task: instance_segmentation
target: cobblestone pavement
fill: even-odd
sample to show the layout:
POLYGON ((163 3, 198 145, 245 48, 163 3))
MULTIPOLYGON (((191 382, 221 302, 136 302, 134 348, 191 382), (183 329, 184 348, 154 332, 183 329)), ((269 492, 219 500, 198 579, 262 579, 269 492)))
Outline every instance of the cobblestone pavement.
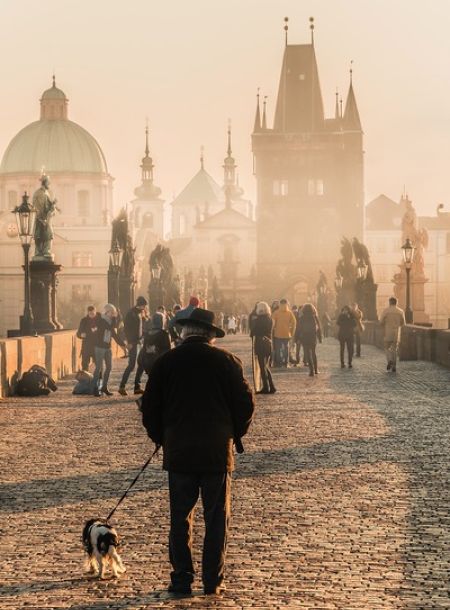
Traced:
MULTIPOLYGON (((221 598, 204 597, 198 580, 195 595, 186 599, 169 599, 164 592, 169 576, 167 553, 168 517, 167 485, 160 458, 148 468, 113 519, 123 539, 122 555, 128 570, 122 579, 101 581, 83 576, 80 532, 85 519, 106 515, 153 449, 142 428, 134 401, 116 394, 111 399, 71 396, 72 380, 62 381, 58 392, 46 399, 10 399, 0 403, 1 445, 1 472, 0 537, 1 553, 0 608, 96 610, 120 609, 227 609, 266 610, 303 608, 357 610, 450 608, 450 422, 449 371, 425 362, 400 363, 397 376, 386 372, 382 352, 367 346, 352 370, 339 368, 337 343, 329 338, 319 349, 320 376, 311 379, 303 368, 274 372, 278 392, 272 396, 258 396, 255 424, 245 441, 246 453, 239 457, 233 490, 233 519, 227 561, 227 593, 221 598)), ((223 341, 249 364, 249 340, 243 336, 223 341)), ((202 525, 197 519, 195 545, 196 559, 200 557, 202 525)), ((118 361, 113 379, 116 384, 124 361, 118 361)))

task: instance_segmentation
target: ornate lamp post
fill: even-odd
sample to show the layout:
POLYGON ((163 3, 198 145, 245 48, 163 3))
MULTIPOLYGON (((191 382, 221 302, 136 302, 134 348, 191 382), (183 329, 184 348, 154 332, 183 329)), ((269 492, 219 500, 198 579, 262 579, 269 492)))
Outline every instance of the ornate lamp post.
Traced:
POLYGON ((108 297, 109 302, 119 307, 119 278, 120 272, 123 256, 123 251, 120 247, 117 241, 111 248, 109 252, 110 260, 110 267, 112 272, 111 277, 111 281, 109 286, 108 297))
POLYGON ((407 238, 404 245, 402 247, 405 266, 406 276, 406 298, 405 317, 406 323, 411 324, 413 323, 413 312, 411 306, 410 281, 410 273, 414 257, 415 249, 416 249, 409 238, 407 238))
POLYGON ((34 234, 34 229, 36 217, 36 211, 33 206, 29 206, 29 195, 25 192, 23 196, 21 205, 16 207, 13 211, 15 215, 17 224, 18 232, 24 253, 24 277, 25 281, 24 292, 25 299, 24 312, 21 320, 20 329, 22 335, 27 335, 34 334, 34 322, 30 300, 30 276, 29 253, 34 234))
POLYGON ((360 281, 363 282, 365 281, 367 277, 368 267, 363 261, 358 262, 357 271, 357 276, 360 281))
POLYGON ((161 273, 162 269, 160 265, 156 263, 151 269, 151 280, 149 292, 150 300, 150 308, 153 314, 160 305, 164 305, 163 300, 162 290, 161 283, 161 273))

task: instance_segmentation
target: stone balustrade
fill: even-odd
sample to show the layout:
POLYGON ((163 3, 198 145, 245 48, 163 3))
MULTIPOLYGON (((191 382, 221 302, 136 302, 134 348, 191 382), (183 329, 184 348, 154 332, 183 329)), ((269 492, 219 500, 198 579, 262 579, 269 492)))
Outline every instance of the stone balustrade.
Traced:
MULTIPOLYGON (((400 360, 423 360, 433 362, 450 368, 450 330, 435 329, 414 325, 407 325, 402 328, 400 347, 400 360)), ((365 322, 365 329, 362 336, 362 342, 368 344, 383 348, 383 332, 378 322, 365 322)))

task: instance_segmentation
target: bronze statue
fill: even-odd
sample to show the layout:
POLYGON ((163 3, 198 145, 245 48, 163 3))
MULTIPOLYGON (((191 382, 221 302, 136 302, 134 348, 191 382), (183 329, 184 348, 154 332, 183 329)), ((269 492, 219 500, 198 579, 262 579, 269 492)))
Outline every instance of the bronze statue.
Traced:
POLYGON ((35 246, 35 254, 33 258, 34 261, 42 261, 49 260, 53 261, 54 257, 51 246, 53 238, 52 218, 58 210, 56 204, 57 200, 49 190, 50 179, 46 174, 42 174, 41 179, 41 187, 35 191, 32 202, 33 206, 36 210, 36 218, 34 234, 35 246))

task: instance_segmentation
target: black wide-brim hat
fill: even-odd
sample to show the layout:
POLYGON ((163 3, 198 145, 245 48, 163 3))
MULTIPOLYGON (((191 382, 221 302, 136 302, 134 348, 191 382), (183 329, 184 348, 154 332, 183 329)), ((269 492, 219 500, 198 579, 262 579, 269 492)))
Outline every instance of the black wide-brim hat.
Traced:
POLYGON ((221 338, 225 336, 225 332, 220 328, 214 325, 215 316, 213 311, 208 310, 201 308, 195 308, 187 318, 182 318, 177 320, 177 324, 182 326, 191 323, 197 324, 215 332, 217 338, 221 338))

